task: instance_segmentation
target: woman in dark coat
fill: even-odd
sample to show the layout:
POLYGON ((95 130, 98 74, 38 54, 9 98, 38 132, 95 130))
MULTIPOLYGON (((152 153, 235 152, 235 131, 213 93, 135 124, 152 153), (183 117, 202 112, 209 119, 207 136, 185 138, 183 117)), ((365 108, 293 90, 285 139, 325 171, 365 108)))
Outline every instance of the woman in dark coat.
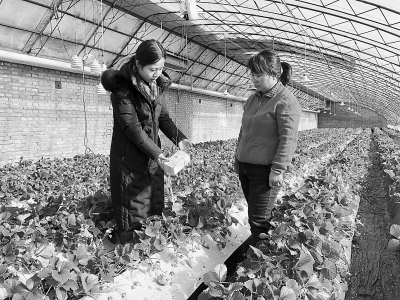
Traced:
POLYGON ((147 40, 140 44, 134 56, 119 71, 113 70, 105 71, 102 75, 101 81, 105 89, 111 92, 111 97, 114 121, 110 155, 110 170, 111 192, 114 214, 118 231, 119 241, 122 244, 135 241, 135 231, 141 228, 140 221, 154 215, 161 215, 164 207, 164 172, 159 164, 167 159, 162 152, 160 140, 158 136, 159 129, 176 145, 182 150, 186 149, 191 144, 186 137, 176 126, 170 117, 167 109, 164 93, 171 84, 171 81, 163 69, 166 58, 166 53, 161 44, 155 40, 147 40))

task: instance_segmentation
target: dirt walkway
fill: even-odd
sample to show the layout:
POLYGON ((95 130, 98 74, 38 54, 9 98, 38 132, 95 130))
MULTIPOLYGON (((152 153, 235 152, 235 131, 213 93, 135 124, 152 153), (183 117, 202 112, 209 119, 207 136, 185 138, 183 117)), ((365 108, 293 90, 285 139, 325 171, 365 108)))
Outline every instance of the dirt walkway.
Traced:
POLYGON ((380 168, 380 164, 375 143, 371 142, 369 152, 369 158, 371 163, 368 169, 368 173, 360 183, 361 187, 359 191, 361 199, 358 214, 358 218, 363 225, 358 225, 357 230, 358 234, 354 236, 353 243, 350 271, 352 275, 349 281, 349 290, 346 294, 346 300, 400 300, 400 254, 387 250, 387 244, 390 238, 389 230, 391 225, 387 209, 387 201, 384 177, 380 168))

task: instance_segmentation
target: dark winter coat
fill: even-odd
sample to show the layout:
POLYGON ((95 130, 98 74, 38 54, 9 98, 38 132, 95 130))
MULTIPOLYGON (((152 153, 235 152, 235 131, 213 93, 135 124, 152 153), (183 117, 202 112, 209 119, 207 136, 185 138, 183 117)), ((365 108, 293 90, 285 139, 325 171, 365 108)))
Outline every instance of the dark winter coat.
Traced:
POLYGON ((110 170, 111 192, 114 213, 118 230, 124 232, 140 228, 139 221, 153 215, 161 215, 164 205, 164 173, 157 163, 157 158, 161 151, 161 144, 158 135, 159 129, 176 145, 186 137, 176 126, 169 116, 166 104, 164 91, 170 86, 171 82, 164 72, 157 80, 157 89, 153 89, 140 78, 135 68, 135 63, 133 58, 129 63, 125 64, 119 71, 113 70, 105 71, 102 75, 101 81, 105 89, 111 92, 114 123, 110 154, 110 170))

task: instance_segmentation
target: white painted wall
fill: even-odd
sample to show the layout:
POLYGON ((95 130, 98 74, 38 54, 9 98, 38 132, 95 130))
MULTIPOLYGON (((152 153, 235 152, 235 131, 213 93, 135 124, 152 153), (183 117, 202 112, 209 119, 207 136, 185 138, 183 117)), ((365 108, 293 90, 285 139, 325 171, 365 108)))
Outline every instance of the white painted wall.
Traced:
POLYGON ((303 110, 302 115, 300 121, 299 127, 299 131, 311 129, 314 129, 318 127, 318 116, 317 112, 307 110, 303 110))

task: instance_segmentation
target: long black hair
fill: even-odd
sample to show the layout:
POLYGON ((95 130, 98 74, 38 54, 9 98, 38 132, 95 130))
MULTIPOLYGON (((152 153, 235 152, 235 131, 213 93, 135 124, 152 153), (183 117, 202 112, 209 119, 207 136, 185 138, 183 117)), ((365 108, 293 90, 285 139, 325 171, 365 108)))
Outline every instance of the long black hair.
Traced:
POLYGON ((248 62, 247 66, 250 71, 255 74, 266 74, 278 78, 285 86, 289 82, 292 74, 292 68, 289 63, 285 62, 281 62, 279 56, 275 51, 265 50, 251 57, 248 62))
POLYGON ((152 39, 148 40, 146 40, 141 43, 137 49, 135 56, 131 58, 133 59, 137 59, 135 60, 143 67, 147 65, 153 64, 157 62, 162 58, 166 59, 166 52, 165 50, 159 41, 152 39))

